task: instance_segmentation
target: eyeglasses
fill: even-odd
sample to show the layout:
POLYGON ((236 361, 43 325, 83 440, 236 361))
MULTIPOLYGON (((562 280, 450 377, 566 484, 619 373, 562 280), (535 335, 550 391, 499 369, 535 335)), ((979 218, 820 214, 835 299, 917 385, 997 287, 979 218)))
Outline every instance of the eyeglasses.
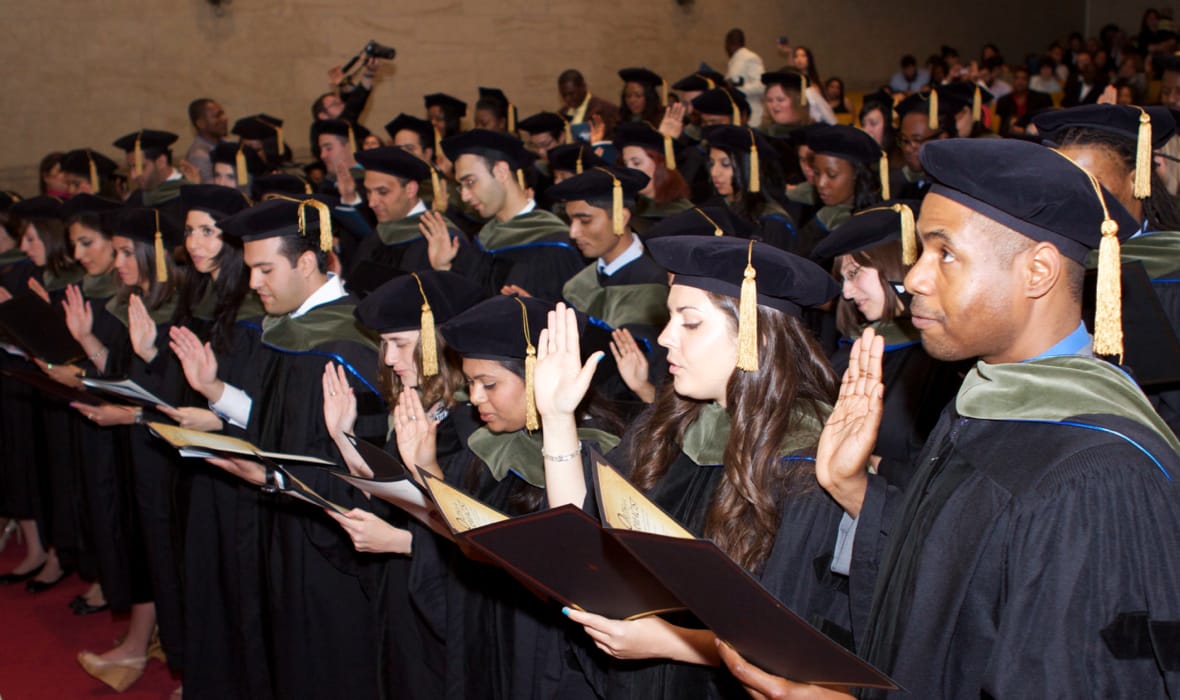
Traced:
POLYGON ((917 148, 934 139, 941 135, 942 130, 937 130, 924 137, 917 139, 912 139, 903 135, 898 135, 898 143, 903 148, 917 148))

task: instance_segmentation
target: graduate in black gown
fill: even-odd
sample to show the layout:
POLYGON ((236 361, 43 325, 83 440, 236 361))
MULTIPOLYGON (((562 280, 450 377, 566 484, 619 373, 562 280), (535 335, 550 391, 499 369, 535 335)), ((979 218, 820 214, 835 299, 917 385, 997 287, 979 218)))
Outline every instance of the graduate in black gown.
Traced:
MULTIPOLYGON (((455 700, 509 698, 592 698, 594 693, 569 648, 559 607, 539 598, 501 569, 466 558, 455 545, 437 539, 420 542, 416 537, 411 565, 411 592, 421 611, 425 609, 446 645, 445 697, 455 700)), ((462 356, 462 369, 468 383, 468 403, 460 408, 477 413, 481 426, 463 435, 465 450, 444 463, 419 465, 507 515, 521 515, 545 507, 544 470, 541 454, 542 429, 526 395, 532 383, 530 359, 552 304, 535 299, 499 295, 472 308, 440 327, 448 345, 462 356)), ((574 428, 581 439, 606 451, 617 444, 612 417, 591 401, 581 408, 582 426, 574 428)), ((398 418, 399 440, 405 440, 422 421, 408 414, 398 418)))
MULTIPOLYGON (((229 422, 245 426, 248 439, 262 448, 332 460, 337 453, 323 421, 321 389, 325 361, 333 360, 343 367, 358 400, 357 437, 379 441, 385 434, 387 413, 375 383, 376 344, 371 335, 359 328, 353 315, 356 300, 345 292, 339 278, 326 272, 327 254, 331 247, 330 210, 319 200, 274 199, 241 212, 225 221, 226 231, 243 239, 244 258, 251 271, 251 287, 257 292, 268 315, 261 321, 260 349, 253 359, 243 386, 224 384, 212 408, 229 422)), ((376 586, 375 566, 356 552, 346 534, 321 510, 280 493, 289 488, 280 472, 253 461, 217 459, 210 462, 264 488, 272 495, 260 500, 262 633, 268 645, 270 691, 277 697, 377 697, 379 690, 377 624, 371 615, 376 586)), ((323 469, 290 467, 294 476, 328 500, 344 508, 368 502, 363 494, 323 469)))
POLYGON ((567 216, 571 219, 570 236, 582 255, 594 261, 563 286, 563 299, 577 310, 606 325, 614 342, 614 358, 620 370, 618 379, 610 381, 606 372, 596 388, 608 397, 637 404, 653 402, 656 386, 662 383, 666 370, 662 351, 655 342, 656 336, 667 320, 667 272, 653 261, 632 226, 638 193, 648 183, 647 176, 638 170, 598 166, 564 181, 549 190, 549 196, 564 203, 567 216), (641 363, 626 363, 632 349, 643 354, 641 363), (622 192, 616 205, 615 190, 622 192))
MULTIPOLYGON (((1132 237, 1120 248, 1123 263, 1142 263, 1169 321, 1172 333, 1180 338, 1180 209, 1154 170, 1154 164, 1147 154, 1161 147, 1174 137, 1176 127, 1172 112, 1164 107, 1143 108, 1117 105, 1087 105, 1040 114, 1033 119, 1040 136, 1091 171, 1141 225, 1132 237), (1147 133, 1140 134, 1143 117, 1148 119, 1147 133), (1139 145, 1141 139, 1149 139, 1150 143, 1139 145)), ((1147 394, 1173 431, 1180 431, 1180 386, 1175 382, 1160 382, 1144 388, 1147 394)), ((1091 256, 1088 266, 1096 264, 1095 256, 1091 256)))
POLYGON ((667 217, 692 208, 689 186, 677 168, 677 144, 673 139, 660 133, 652 125, 642 122, 620 124, 616 129, 613 143, 619 154, 620 165, 643 172, 650 178, 637 195, 632 226, 640 235, 645 234, 650 227, 667 217))
POLYGON ((820 240, 842 223, 855 211, 874 205, 889 197, 887 155, 869 135, 855 127, 836 125, 807 132, 806 144, 813 153, 812 163, 816 172, 815 188, 818 199, 823 205, 801 231, 798 252, 808 256, 820 240), (883 185, 882 173, 887 174, 883 185))
MULTIPOLYGON (((693 534, 711 539, 786 605, 847 645, 852 643, 846 581, 827 570, 841 509, 816 483, 811 455, 835 394, 836 377, 799 317, 802 306, 822 304, 838 292, 834 281, 816 264, 762 243, 729 237, 680 236, 651 240, 653 258, 673 274, 668 303, 671 319, 658 339, 667 350, 672 375, 653 404, 631 427, 622 446, 606 457, 642 491, 693 534), (739 307, 752 304, 756 321, 739 321, 739 307), (757 285, 744 284, 753 267, 757 285)), ((611 698, 690 698, 741 697, 741 691, 718 665, 714 634, 687 616, 610 620, 593 612, 565 611, 606 656, 582 657, 599 696, 611 698)), ((597 513, 573 423, 572 409, 591 382, 596 357, 583 366, 578 353, 579 338, 569 323, 568 310, 555 311, 538 350, 537 405, 547 426, 544 448, 549 505, 577 504, 597 513)), ((571 639, 584 639, 583 632, 571 628, 571 639)))
MULTIPOLYGON (((465 420, 454 394, 464 385, 457 355, 449 351, 436 327, 481 301, 478 287, 455 273, 428 270, 401 276, 382 285, 356 306, 355 315, 363 326, 381 335, 380 378, 390 411, 392 429, 384 447, 408 468, 447 461, 464 449, 456 423, 465 420), (432 439, 422 440, 415 427, 430 431, 432 439), (411 428, 395 429, 411 419, 411 428), (399 452, 399 444, 406 446, 406 454, 399 452), (432 334, 424 342, 423 332, 432 334)), ((329 513, 350 536, 357 551, 388 555, 374 558, 381 566, 379 594, 374 598, 374 617, 380 625, 382 693, 385 698, 437 698, 443 694, 445 650, 437 629, 427 622, 439 612, 430 602, 416 609, 410 597, 410 563, 416 548, 429 547, 435 533, 420 521, 430 518, 425 510, 406 511, 374 498, 365 506, 343 514, 329 513)), ((354 430, 355 401, 340 367, 330 363, 324 371, 324 416, 327 427, 350 473, 361 478, 389 477, 388 473, 376 475, 348 438, 354 430)))
MULTIPOLYGON (((375 234, 363 239, 354 256, 349 288, 357 291, 358 276, 388 279, 398 274, 432 269, 436 266, 451 265, 463 266, 463 262, 455 259, 478 255, 458 228, 441 213, 429 210, 420 192, 420 183, 432 180, 432 167, 419 157, 397 147, 383 147, 355 153, 356 161, 364 167, 364 184, 369 206, 377 221, 375 234)), ((374 285, 362 291, 373 291, 374 285)))
POLYGON ((836 320, 842 337, 832 358, 833 368, 841 377, 847 368, 851 346, 867 326, 885 339, 883 367, 885 388, 883 423, 874 452, 876 470, 900 488, 904 488, 916 463, 916 457, 947 402, 956 395, 966 363, 944 363, 930 357, 921 346, 920 336, 898 291, 909 267, 903 262, 903 229, 912 233, 918 201, 893 202, 859 211, 820 242, 812 253, 816 258, 833 260, 833 275, 842 285, 842 297, 836 306, 836 320))
POLYGON ((454 257, 452 269, 442 265, 437 269, 450 269, 478 282, 488 295, 522 290, 535 297, 552 301, 559 299, 563 284, 586 265, 584 259, 568 241, 568 230, 564 222, 552 213, 538 208, 526 193, 523 169, 531 163, 531 157, 516 137, 481 129, 476 129, 443 141, 442 145, 448 159, 454 162, 455 174, 463 200, 487 220, 475 240, 481 254, 469 259, 454 257))
MULTIPOLYGON (((816 475, 856 523, 849 565, 854 617, 868 622, 858 651, 903 686, 908 697, 1165 697, 1180 693, 1175 651, 1166 632, 1180 619, 1180 550, 1174 541, 1180 525, 1176 475, 1180 473, 1180 444, 1127 374, 1095 355, 1121 355, 1118 287, 1104 286, 1119 275, 1118 238, 1136 230, 1138 222, 1088 173, 1059 153, 1027 142, 978 139, 930 143, 921 152, 925 172, 936 182, 924 202, 918 228, 923 250, 907 278, 915 324, 930 355, 947 360, 980 357, 928 441, 911 487, 898 503, 883 480, 864 471, 881 415, 881 340, 868 330, 853 351, 842 394, 820 442, 816 475), (1082 261, 1093 248, 1100 248, 1098 306, 1115 312, 1099 318, 1092 338, 1081 321, 1082 261), (870 614, 864 594, 875 585, 870 614)), ((818 697, 835 691, 789 684, 742 663, 726 649, 735 671, 752 690, 818 697)))
POLYGON ((716 126, 705 130, 709 148, 709 171, 715 193, 736 216, 755 225, 758 231, 751 237, 790 252, 800 252, 799 231, 778 199, 786 189, 778 154, 762 134, 748 127, 716 126))

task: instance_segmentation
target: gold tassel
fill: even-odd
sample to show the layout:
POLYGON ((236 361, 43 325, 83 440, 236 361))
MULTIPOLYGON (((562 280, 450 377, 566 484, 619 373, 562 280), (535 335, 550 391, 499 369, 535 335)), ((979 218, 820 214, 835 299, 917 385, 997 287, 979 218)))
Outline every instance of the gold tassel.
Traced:
POLYGON ((436 159, 444 155, 441 146, 441 134, 437 129, 433 129, 434 137, 434 155, 436 159))
POLYGON ((728 90, 723 90, 725 94, 731 103, 732 109, 732 124, 736 126, 741 126, 741 115, 739 107, 736 101, 728 90))
POLYGON ((973 122, 979 122, 982 118, 982 106, 981 91, 978 85, 977 85, 974 92, 972 104, 972 116, 973 122))
POLYGON ((666 80, 662 79, 661 82, 661 107, 667 107, 668 103, 668 84, 666 80))
POLYGON ((93 158, 92 153, 88 148, 87 150, 89 168, 89 179, 93 193, 97 195, 99 193, 100 185, 96 164, 93 158))
POLYGON ((522 191, 526 190, 526 185, 524 172, 522 168, 517 168, 516 171, 517 180, 518 184, 522 191))
POLYGON ((808 106, 807 90, 809 85, 806 75, 800 74, 801 87, 800 90, 800 106, 808 106))
POLYGON ((879 160, 879 176, 881 183, 881 196, 883 200, 887 200, 891 199, 891 194, 889 178, 889 167, 888 154, 883 151, 879 160))
POLYGON ((350 123, 348 126, 348 140, 351 154, 358 152, 357 145, 355 139, 354 131, 350 123))
POLYGON ((1099 247, 1094 344, 1093 349, 1096 355, 1117 356, 1122 365, 1124 351, 1121 316, 1121 289, 1120 244, 1117 237, 1118 229, 1117 223, 1107 215, 1102 224, 1102 239, 1099 247))
MULTIPOLYGON (((575 165, 575 174, 583 174, 583 161, 582 157, 583 151, 581 144, 578 148, 578 153, 575 165)), ((569 127, 568 122, 566 126, 568 132, 569 127)))
POLYGON ((1135 171, 1133 185, 1133 196, 1138 199, 1145 199, 1151 196, 1152 146, 1152 130, 1150 116, 1140 107, 1140 112, 1136 154, 1135 171))
POLYGON ((621 182, 612 175, 613 182, 612 191, 612 221, 613 233, 617 236, 621 236, 624 232, 623 209, 623 190, 621 182))
POLYGON ((332 232, 330 211, 327 205, 315 199, 307 199, 299 201, 298 214, 299 219, 298 224, 300 236, 306 236, 307 231, 306 218, 306 208, 310 207, 316 210, 318 214, 319 222, 320 250, 326 253, 332 251, 332 232))
POLYGON ((749 130, 751 140, 750 153, 749 173, 750 181, 748 185, 749 192, 753 193, 757 193, 761 191, 760 172, 760 159, 753 130, 749 130))
POLYGON ((695 74, 706 82, 707 88, 708 90, 712 90, 716 87, 714 81, 710 78, 699 73, 695 74))
POLYGON ((669 136, 665 135, 663 136, 665 165, 667 170, 676 170, 677 166, 673 141, 669 136))
POLYGON ((154 238, 156 276, 157 282, 162 283, 167 282, 168 278, 166 261, 165 256, 165 248, 162 234, 160 230, 158 210, 153 210, 155 217, 155 224, 156 228, 154 238))
POLYGON ((749 241, 748 260, 744 272, 739 301, 738 350, 737 368, 746 371, 757 371, 759 367, 758 348, 756 271, 752 263, 752 252, 755 241, 749 241))
POLYGON ((134 145, 134 163, 137 174, 143 172, 144 164, 144 160, 141 145, 141 141, 142 131, 137 136, 134 145))
POLYGON ((714 236, 723 236, 724 232, 720 226, 713 220, 700 208, 695 208, 693 209, 708 222, 714 226, 714 236))
POLYGON ((417 273, 412 273, 418 285, 422 299, 420 331, 420 345, 422 360, 422 372, 425 377, 436 376, 439 372, 439 360, 437 350, 434 316, 419 276, 417 273))
POLYGON ((507 107, 507 117, 508 131, 514 134, 516 131, 516 109, 510 102, 507 107))
POLYGON ((918 255, 915 218, 912 209, 906 204, 895 204, 892 209, 900 215, 900 222, 903 264, 907 266, 913 265, 917 260, 918 255))
POLYGON ((243 150, 244 146, 240 143, 236 153, 235 159, 236 181, 239 186, 246 186, 249 181, 249 176, 246 157, 243 150))
POLYGON ((938 117, 939 107, 938 94, 936 90, 932 88, 929 93, 928 121, 929 123, 928 128, 937 131, 939 127, 939 121, 938 117))
POLYGON ((282 127, 280 126, 272 126, 275 132, 276 140, 277 155, 281 159, 283 155, 285 146, 284 141, 282 127))
POLYGON ((535 389, 536 347, 532 344, 528 321, 527 308, 521 298, 515 297, 521 308, 522 314, 522 323, 526 346, 525 369, 526 413, 526 429, 531 432, 539 429, 539 419, 536 406, 535 389))
MULTIPOLYGON (((573 143, 573 138, 570 121, 566 120, 564 124, 564 130, 566 143, 573 143)), ((579 158, 580 161, 580 155, 579 158)))
POLYGON ((431 183, 433 196, 432 209, 436 211, 445 211, 446 207, 445 196, 442 185, 441 180, 437 171, 433 166, 430 167, 431 175, 431 183))

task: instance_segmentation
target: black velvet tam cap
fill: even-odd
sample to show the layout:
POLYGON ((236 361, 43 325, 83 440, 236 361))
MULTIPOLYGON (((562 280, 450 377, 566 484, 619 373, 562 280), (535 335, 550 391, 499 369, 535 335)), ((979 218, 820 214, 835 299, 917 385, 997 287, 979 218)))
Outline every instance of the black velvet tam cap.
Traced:
POLYGON ((126 152, 134 152, 137 147, 143 152, 149 154, 149 157, 156 157, 169 149, 179 138, 176 134, 164 131, 148 129, 143 129, 126 135, 113 142, 114 146, 126 152))
POLYGON ((11 217, 22 219, 61 219, 65 218, 63 199, 48 195, 41 195, 15 202, 8 211, 11 217))
POLYGON ((575 143, 559 145, 549 150, 546 157, 552 170, 571 172, 576 174, 597 166, 609 166, 607 162, 595 153, 591 145, 581 141, 575 143))
POLYGON ((882 156, 882 150, 879 144, 865 132, 855 127, 842 125, 835 125, 825 129, 815 130, 808 134, 806 143, 814 153, 833 156, 846 160, 873 165, 877 164, 882 156))
POLYGON ((361 125, 342 119, 331 119, 329 120, 318 120, 313 123, 311 132, 312 138, 318 142, 320 135, 329 134, 341 137, 348 140, 350 144, 355 144, 354 151, 359 150, 359 146, 370 133, 368 129, 361 125))
POLYGON ((431 170, 429 165, 420 158, 400 148, 390 146, 357 152, 355 156, 358 163, 366 170, 379 172, 416 181, 421 181, 430 177, 431 170))
POLYGON ((478 88, 479 100, 499 103, 505 110, 511 103, 504 92, 498 88, 482 86, 478 88))
POLYGON ((756 270, 757 303, 799 317, 803 308, 817 306, 831 299, 839 292, 839 288, 828 272, 813 262, 764 243, 725 236, 674 236, 649 240, 648 247, 654 260, 674 275, 672 284, 680 284, 739 299, 748 263, 756 270))
POLYGON ((547 132, 556 135, 565 129, 567 122, 561 115, 553 112, 541 112, 530 116, 522 120, 517 123, 517 130, 535 135, 547 132))
POLYGON ((97 196, 92 194, 78 194, 65 201, 61 208, 61 218, 67 221, 73 217, 89 213, 101 215, 106 212, 122 209, 125 205, 120 201, 97 196))
POLYGON ((649 69, 641 67, 622 68, 618 73, 619 77, 625 82, 631 82, 648 85, 654 88, 660 88, 664 82, 662 77, 649 69))
POLYGON ((628 168, 597 166, 583 170, 582 174, 575 175, 549 188, 546 193, 553 201, 582 201, 600 199, 610 199, 613 195, 615 181, 620 184, 624 196, 632 199, 651 181, 644 172, 628 168))
POLYGON ((793 71, 773 71, 763 73, 761 77, 762 83, 767 87, 774 85, 778 85, 786 89, 791 89, 797 91, 805 90, 806 78, 803 74, 793 71))
POLYGON ((244 139, 257 140, 263 140, 277 136, 281 131, 284 123, 282 119, 265 114, 257 114, 239 118, 234 125, 230 132, 244 139))
POLYGON ((161 234, 164 244, 168 246, 176 246, 183 243, 183 232, 172 217, 161 214, 157 209, 140 207, 122 207, 103 215, 104 219, 109 216, 109 229, 112 235, 125 237, 150 246, 154 245, 157 232, 161 234))
POLYGON ((664 135, 646 122, 626 122, 619 124, 616 128, 613 143, 616 149, 620 151, 627 146, 638 146, 651 149, 659 153, 663 152, 665 147, 664 135))
POLYGON ((331 208, 321 200, 304 195, 300 200, 278 198, 261 202, 222 221, 223 232, 239 238, 244 242, 248 242, 283 236, 301 236, 317 243, 320 249, 326 252, 332 248, 331 208))
MULTIPOLYGON (((490 298, 468 309, 441 326, 440 331, 449 346, 463 356, 480 359, 525 359, 530 348, 535 349, 540 333, 547 326, 547 314, 556 305, 547 301, 510 295, 501 295, 490 298)), ((580 327, 585 318, 579 314, 580 327)))
POLYGON ((735 216, 728 207, 721 205, 714 206, 703 205, 661 219, 650 228, 644 237, 645 240, 670 236, 729 236, 741 238, 748 238, 758 230, 757 225, 735 216))
POLYGON ((463 276, 447 271, 426 270, 411 274, 401 275, 381 285, 356 306, 354 314, 361 324, 379 333, 387 333, 421 329, 424 300, 429 305, 434 323, 441 325, 482 301, 481 289, 463 276))
POLYGON ((768 139, 760 132, 749 127, 730 125, 718 125, 705 129, 704 135, 709 147, 721 149, 731 153, 748 153, 753 145, 756 149, 760 158, 764 161, 770 160, 779 161, 778 153, 768 139))
POLYGON ((816 245, 811 254, 813 260, 825 260, 866 250, 893 241, 902 242, 903 229, 907 224, 911 230, 920 210, 920 200, 900 200, 881 203, 857 212, 833 230, 816 245))
POLYGON ((432 124, 428 121, 405 113, 401 113, 383 127, 392 139, 396 138, 397 133, 404 130, 412 131, 418 135, 421 148, 433 148, 435 133, 432 124))
POLYGON ((1145 113, 1149 117, 1152 148, 1162 148, 1176 132, 1176 123, 1170 110, 1165 107, 1140 107, 1121 105, 1095 104, 1042 112, 1031 119, 1041 137, 1046 140, 1059 143, 1059 137, 1074 129, 1107 133, 1123 138, 1134 146, 1139 137, 1141 115, 1145 113))
MULTIPOLYGON (((712 115, 734 117, 735 111, 748 113, 750 108, 745 96, 737 90, 729 88, 717 88, 703 92, 692 100, 693 109, 699 113, 712 115)), ((739 123, 740 119, 734 122, 739 123)))
POLYGON ((260 200, 267 194, 293 195, 304 195, 311 194, 313 188, 307 180, 295 175, 278 173, 260 176, 253 180, 253 194, 255 201, 260 200))
POLYGON ((706 70, 701 70, 685 77, 672 84, 672 89, 679 91, 687 91, 691 92, 696 91, 702 92, 716 88, 725 84, 725 77, 718 72, 706 70))
MULTIPOLYGON (((915 112, 928 115, 930 108, 930 90, 924 90, 910 95, 897 104, 894 109, 899 119, 911 113, 915 112)), ((962 105, 949 100, 939 100, 937 106, 938 112, 941 117, 951 117, 962 105)), ((932 124, 930 128, 937 129, 937 124, 932 124)))
POLYGON ((442 143, 442 147, 448 159, 455 162, 463 154, 473 154, 487 157, 493 162, 506 161, 512 169, 523 168, 532 163, 533 158, 524 147, 522 142, 513 135, 485 129, 474 129, 446 139, 442 143))
POLYGON ((110 158, 89 148, 70 150, 62 158, 61 167, 64 172, 83 177, 90 177, 93 168, 94 174, 102 178, 110 178, 118 168, 118 164, 110 158))
POLYGON ((18 193, 12 191, 0 190, 0 213, 8 212, 14 204, 23 200, 18 193))
POLYGON ((466 116, 467 110, 467 103, 446 93, 432 93, 424 96, 424 104, 427 109, 434 106, 440 107, 445 111, 450 111, 455 113, 460 118, 466 116))
POLYGON ((1126 238, 1138 230, 1139 225, 1109 192, 1102 188, 1100 199, 1096 183, 1083 169, 1056 151, 1027 141, 1000 139, 951 139, 927 143, 919 154, 923 169, 935 182, 930 192, 946 197, 1034 240, 1053 243, 1069 258, 1081 263, 1092 249, 1098 248, 1106 215, 1117 225, 1119 238, 1126 238))
POLYGON ((210 153, 211 162, 232 165, 236 170, 239 166, 239 153, 249 175, 256 176, 262 175, 266 170, 266 165, 255 149, 239 142, 225 141, 218 144, 210 153))
POLYGON ((233 215, 249 207, 251 203, 240 191, 234 188, 208 184, 184 185, 180 187, 180 198, 186 212, 190 210, 198 210, 207 212, 216 222, 220 222, 233 215))

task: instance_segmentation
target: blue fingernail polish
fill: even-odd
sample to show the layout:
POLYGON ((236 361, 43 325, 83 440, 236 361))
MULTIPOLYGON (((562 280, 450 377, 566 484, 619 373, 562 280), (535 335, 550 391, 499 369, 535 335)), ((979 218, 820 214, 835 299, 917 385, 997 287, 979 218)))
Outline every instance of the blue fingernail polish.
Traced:
POLYGON ((570 611, 571 610, 567 607, 563 607, 561 611, 563 615, 567 616, 568 618, 570 611))

